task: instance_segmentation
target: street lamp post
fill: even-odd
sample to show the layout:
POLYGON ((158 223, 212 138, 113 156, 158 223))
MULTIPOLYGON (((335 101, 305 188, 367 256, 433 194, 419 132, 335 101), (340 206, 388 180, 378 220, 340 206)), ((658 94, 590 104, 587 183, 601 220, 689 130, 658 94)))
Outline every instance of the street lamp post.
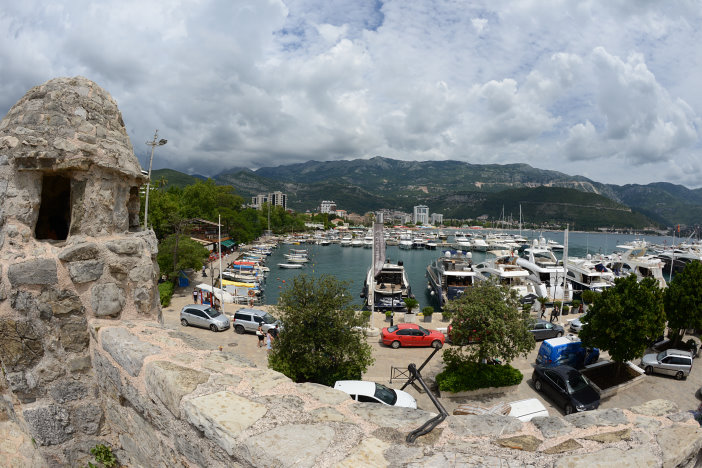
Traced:
POLYGON ((148 226, 148 212, 149 202, 150 182, 151 178, 152 166, 154 151, 155 147, 165 145, 168 141, 165 139, 158 139, 158 130, 155 131, 154 137, 152 141, 147 141, 145 145, 151 146, 151 152, 149 166, 147 186, 145 200, 144 230, 146 230, 148 226))

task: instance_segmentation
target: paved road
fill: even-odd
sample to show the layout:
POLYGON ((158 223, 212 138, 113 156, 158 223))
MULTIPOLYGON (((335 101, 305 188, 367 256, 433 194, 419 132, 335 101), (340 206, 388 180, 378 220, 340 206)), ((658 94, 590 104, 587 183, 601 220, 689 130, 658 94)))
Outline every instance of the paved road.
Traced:
MULTIPOLYGON (((644 377, 643 381, 602 402, 600 408, 609 408, 616 407, 625 408, 637 405, 653 399, 664 398, 676 402, 683 411, 696 409, 700 404, 696 391, 702 386, 702 369, 696 369, 696 364, 687 380, 677 381, 672 377, 656 375, 644 377)), ((230 330, 224 332, 214 333, 209 330, 190 327, 184 328, 179 325, 179 312, 184 305, 192 302, 192 289, 179 288, 170 306, 164 309, 163 313, 165 325, 192 334, 214 345, 240 354, 248 358, 258 366, 267 367, 267 353, 265 348, 258 348, 256 335, 251 334, 239 335, 230 330)), ((461 403, 469 402, 485 406, 490 406, 499 402, 538 397, 552 415, 563 413, 554 407, 549 400, 534 390, 531 381, 531 376, 539 345, 538 341, 536 346, 527 357, 515 360, 512 365, 524 374, 524 380, 512 393, 484 395, 470 399, 453 399, 444 397, 439 399, 450 414, 461 403)), ((381 344, 378 337, 369 337, 368 342, 372 345, 375 362, 362 378, 389 385, 392 366, 406 369, 409 363, 414 363, 419 367, 431 353, 433 348, 407 348, 393 349, 381 344)), ((442 369, 441 356, 444 350, 440 350, 421 373, 430 380, 442 369)), ((435 412, 435 407, 426 395, 408 386, 406 390, 417 399, 419 408, 435 412)), ((427 328, 445 327, 447 325, 435 319, 431 324, 419 323, 427 328)), ((230 314, 242 306, 225 303, 224 308, 225 313, 230 314)), ((393 381, 392 388, 400 388, 404 382, 393 381)), ((375 323, 378 327, 381 323, 379 313, 375 323)), ((562 317, 565 326, 565 319, 575 316, 562 317)))

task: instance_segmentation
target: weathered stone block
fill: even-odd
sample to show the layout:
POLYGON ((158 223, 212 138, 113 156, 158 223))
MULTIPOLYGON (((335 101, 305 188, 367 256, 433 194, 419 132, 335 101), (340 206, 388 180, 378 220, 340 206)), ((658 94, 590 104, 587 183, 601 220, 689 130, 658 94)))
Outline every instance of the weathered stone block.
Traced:
POLYGON ((78 400, 84 398, 88 392, 87 386, 79 381, 70 379, 61 381, 52 386, 49 390, 49 393, 54 400, 58 403, 64 403, 70 401, 78 400))
POLYGON ((663 454, 663 468, 673 468, 684 465, 698 455, 702 446, 702 429, 697 425, 679 425, 678 424, 661 429, 658 433, 656 438, 663 454))
POLYGON ((83 283, 97 280, 102 276, 104 268, 104 263, 96 260, 87 260, 83 261, 76 261, 68 264, 68 269, 71 280, 75 283, 83 283))
POLYGON ((326 451, 334 438, 335 432, 331 427, 323 425, 302 425, 296 424, 277 427, 269 431, 259 434, 246 440, 244 444, 247 450, 243 451, 244 456, 252 465, 287 467, 311 467, 316 466, 318 457, 326 451), (270 450, 274 445, 278 450, 270 450))
POLYGON ((103 418, 103 413, 101 408, 97 403, 74 407, 71 413, 71 424, 79 431, 86 434, 93 435, 98 434, 103 418))
POLYGON ((38 310, 38 306, 36 300, 36 296, 30 292, 21 290, 14 290, 11 295, 11 303, 12 308, 26 316, 32 312, 38 310))
POLYGON ((160 353, 162 348, 140 340, 126 329, 114 327, 102 330, 101 337, 101 341, 103 349, 110 354, 115 361, 130 375, 134 377, 140 373, 144 359, 148 356, 160 353))
POLYGON ((576 413, 565 416, 565 420, 577 427, 582 428, 593 426, 615 426, 628 423, 628 419, 622 410, 617 408, 610 408, 608 409, 600 409, 592 411, 588 411, 580 413, 576 413))
POLYGON ((543 451, 544 453, 549 454, 558 454, 562 453, 569 452, 582 448, 582 445, 576 441, 572 439, 568 439, 561 443, 551 447, 543 451))
POLYGON ((144 245, 141 240, 133 239, 120 239, 112 241, 105 243, 109 250, 117 254, 122 255, 133 256, 140 255, 144 245))
POLYGON ((16 397, 24 404, 31 403, 43 395, 42 389, 37 386, 37 382, 30 373, 20 371, 18 372, 11 372, 6 374, 6 378, 10 388, 16 397))
POLYGON ((225 391, 194 398, 183 402, 183 415, 188 422, 203 432, 206 437, 214 441, 230 455, 234 455, 237 451, 236 445, 238 436, 246 429, 258 421, 266 414, 267 410, 265 406, 230 392, 225 391))
POLYGON ((101 354, 96 352, 93 358, 93 363, 96 376, 96 381, 105 394, 115 400, 118 400, 121 394, 122 388, 122 384, 119 371, 106 357, 101 354))
POLYGON ((139 263, 133 268, 129 271, 129 277, 130 281, 137 283, 145 283, 150 281, 154 278, 154 273, 153 268, 151 262, 146 263, 139 263))
POLYGON ((495 441, 496 444, 507 448, 532 452, 536 451, 543 441, 531 435, 521 435, 505 438, 500 438, 495 441))
POLYGON ((146 366, 145 371, 145 381, 147 386, 147 390, 155 394, 174 416, 179 417, 181 413, 179 408, 182 397, 194 391, 198 385, 207 381, 209 377, 209 374, 184 367, 165 361, 153 361, 146 366))
POLYGON ((88 348, 89 340, 89 334, 87 328, 87 322, 84 316, 80 316, 60 321, 59 326, 58 334, 62 347, 69 352, 80 352, 88 348))
POLYGON ((398 429, 414 429, 428 420, 436 416, 436 414, 425 411, 408 408, 393 407, 371 403, 355 403, 348 408, 354 413, 363 419, 367 420, 381 427, 388 427, 398 429))
POLYGON ((659 460, 645 446, 624 451, 617 448, 607 448, 596 452, 583 454, 563 456, 556 461, 555 468, 649 468, 659 467, 659 460))
POLYGON ((91 289, 91 303, 94 314, 98 317, 109 316, 115 316, 119 314, 123 308, 126 301, 124 290, 115 283, 107 283, 105 284, 96 284, 91 289))
POLYGON ((574 430, 573 426, 560 417, 550 417, 540 417, 532 419, 531 421, 542 433, 546 438, 550 438, 562 436, 567 434, 574 430))
POLYGON ((84 308, 80 297, 74 292, 70 290, 57 290, 52 288, 44 291, 40 294, 38 302, 40 308, 47 307, 49 315, 58 316, 62 316, 72 314, 84 315, 84 308))
POLYGON ((8 278, 12 286, 15 287, 22 285, 48 285, 58 283, 56 260, 45 258, 39 258, 10 265, 8 269, 8 278))
POLYGON ((69 371, 73 373, 80 372, 90 369, 92 367, 92 363, 89 356, 83 356, 72 359, 70 359, 67 364, 69 371))
POLYGON ((487 415, 474 415, 450 416, 447 418, 449 427, 455 434, 462 436, 494 436, 513 433, 521 430, 523 423, 517 419, 512 417, 492 414, 487 415))
POLYGON ((349 400, 349 395, 346 393, 321 384, 311 383, 303 383, 297 386, 297 389, 308 395, 316 400, 329 405, 335 405, 343 402, 349 400))
POLYGON ((61 261, 70 262, 92 260, 96 259, 99 255, 99 249, 96 243, 87 242, 85 243, 76 244, 65 247, 59 254, 58 257, 61 261))
POLYGON ((31 433, 39 445, 54 445, 62 443, 70 439, 74 431, 73 427, 70 424, 70 419, 68 411, 64 408, 56 405, 49 405, 47 406, 24 410, 23 415, 31 433))
POLYGON ((33 323, 26 321, 18 321, 8 318, 0 319, 0 360, 8 371, 25 369, 32 366, 38 362, 44 355, 40 331, 35 327, 33 323))

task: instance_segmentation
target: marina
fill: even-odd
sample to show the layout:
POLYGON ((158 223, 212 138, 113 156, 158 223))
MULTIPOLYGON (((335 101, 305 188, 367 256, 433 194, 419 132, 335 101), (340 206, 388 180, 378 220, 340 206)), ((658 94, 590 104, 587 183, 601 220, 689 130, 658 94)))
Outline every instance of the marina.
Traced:
MULTIPOLYGON (((348 283, 348 289, 353 297, 353 304, 360 309, 366 300, 361 296, 371 263, 372 249, 345 249, 352 241, 348 235, 340 235, 327 244, 305 244, 308 262, 294 264, 289 262, 285 255, 290 255, 291 246, 284 243, 272 250, 266 261, 271 270, 266 281, 266 288, 261 297, 261 304, 275 305, 281 292, 294 277, 300 274, 306 274, 318 277, 328 273, 348 283), (282 267, 278 264, 295 265, 291 268, 282 267)), ((429 306, 439 309, 436 298, 432 295, 427 276, 427 267, 436 261, 447 249, 456 252, 454 238, 456 230, 443 228, 441 232, 448 236, 446 240, 437 241, 437 250, 422 248, 402 248, 400 243, 386 242, 386 261, 395 264, 402 262, 412 291, 421 308, 429 306)), ((580 232, 569 232, 568 255, 574 258, 600 258, 616 252, 620 255, 627 253, 623 247, 645 239, 651 249, 674 245, 681 240, 665 236, 645 236, 623 234, 580 232)), ((549 232, 530 231, 521 233, 526 239, 539 239, 542 235, 547 243, 550 239, 555 244, 564 245, 564 232, 549 232)), ((483 252, 481 243, 472 253, 472 264, 476 265, 496 258, 487 251, 483 252)), ((558 249, 552 251, 556 262, 562 262, 564 251, 558 249)), ((666 281, 671 277, 669 270, 663 270, 663 276, 666 281)), ((499 232, 517 235, 519 231, 499 232)), ((610 257, 609 262, 618 258, 610 257)))

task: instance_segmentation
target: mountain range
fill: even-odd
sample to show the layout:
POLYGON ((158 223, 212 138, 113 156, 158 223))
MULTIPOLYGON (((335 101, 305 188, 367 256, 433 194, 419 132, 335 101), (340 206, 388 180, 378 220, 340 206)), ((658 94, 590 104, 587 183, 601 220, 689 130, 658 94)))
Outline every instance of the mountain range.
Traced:
MULTIPOLYGON (((694 225, 702 218, 702 189, 689 189, 681 185, 662 183, 617 185, 600 183, 581 176, 574 176, 555 171, 538 169, 526 164, 473 164, 456 161, 402 161, 377 156, 370 159, 330 161, 313 161, 252 170, 244 168, 229 169, 213 177, 217 184, 232 185, 244 199, 254 195, 279 190, 287 194, 289 207, 299 211, 315 210, 322 200, 334 200, 339 209, 360 213, 385 208, 411 212, 414 205, 426 204, 431 212, 443 213, 445 218, 473 218, 484 215, 494 219, 511 214, 516 217, 520 210, 528 222, 574 222, 582 229, 605 226, 641 228, 654 224, 661 226, 694 225)), ((163 177, 172 185, 186 185, 204 177, 192 176, 168 169, 153 171, 153 180, 163 177)))

